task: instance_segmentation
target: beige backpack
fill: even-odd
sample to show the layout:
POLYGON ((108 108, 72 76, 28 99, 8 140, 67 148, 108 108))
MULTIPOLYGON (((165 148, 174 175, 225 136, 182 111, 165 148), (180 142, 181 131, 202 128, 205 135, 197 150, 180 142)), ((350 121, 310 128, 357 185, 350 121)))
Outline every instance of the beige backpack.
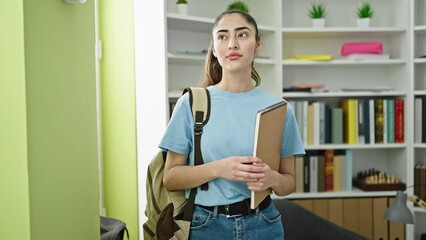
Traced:
MULTIPOLYGON (((161 240, 166 239, 188 239, 189 235, 191 219, 194 208, 194 204, 197 188, 191 189, 189 199, 186 199, 184 190, 178 191, 168 191, 163 184, 163 173, 167 152, 159 151, 149 164, 148 169, 146 183, 146 191, 147 203, 145 213, 148 219, 143 225, 144 235, 144 239, 157 239, 161 240)), ((210 98, 208 90, 204 88, 185 88, 184 93, 189 91, 189 99, 194 118, 194 149, 195 165, 203 164, 203 161, 200 148, 200 143, 203 127, 208 122, 210 111, 210 98)), ((208 184, 201 185, 201 190, 207 190, 208 184)))

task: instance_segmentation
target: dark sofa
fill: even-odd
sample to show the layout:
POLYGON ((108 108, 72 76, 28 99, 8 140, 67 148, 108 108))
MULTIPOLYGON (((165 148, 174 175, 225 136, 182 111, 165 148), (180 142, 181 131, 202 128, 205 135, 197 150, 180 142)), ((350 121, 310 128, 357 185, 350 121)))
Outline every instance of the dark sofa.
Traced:
POLYGON ((368 239, 354 232, 341 227, 316 215, 293 202, 286 199, 273 199, 274 202, 277 208, 281 213, 286 240, 308 240, 312 239, 319 240, 365 240, 368 239))

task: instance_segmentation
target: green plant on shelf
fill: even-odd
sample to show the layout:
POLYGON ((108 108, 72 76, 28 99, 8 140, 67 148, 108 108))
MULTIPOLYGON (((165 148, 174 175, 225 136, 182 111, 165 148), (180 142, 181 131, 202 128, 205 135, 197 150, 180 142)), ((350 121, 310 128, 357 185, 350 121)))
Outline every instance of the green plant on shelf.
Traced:
POLYGON ((310 8, 308 10, 308 16, 313 19, 318 19, 325 18, 326 14, 326 5, 323 3, 314 3, 316 2, 312 3, 310 8))
POLYGON ((248 6, 245 2, 241 1, 236 1, 231 3, 230 3, 227 8, 228 11, 237 10, 247 13, 249 13, 250 10, 248 6))
POLYGON ((357 9, 356 13, 359 19, 360 18, 372 18, 374 12, 372 7, 369 1, 364 1, 361 6, 357 9))
POLYGON ((187 0, 177 0, 176 4, 187 4, 188 3, 187 0))

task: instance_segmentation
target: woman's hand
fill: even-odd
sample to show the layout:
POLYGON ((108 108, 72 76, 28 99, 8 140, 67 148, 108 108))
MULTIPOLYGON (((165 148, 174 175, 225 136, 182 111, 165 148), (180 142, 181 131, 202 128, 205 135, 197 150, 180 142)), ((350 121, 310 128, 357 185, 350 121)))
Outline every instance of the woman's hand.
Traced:
POLYGON ((234 157, 230 157, 220 160, 222 161, 217 161, 218 165, 217 166, 218 175, 223 178, 234 181, 255 182, 259 179, 265 178, 264 167, 259 158, 250 156, 236 156, 234 157))
POLYGON ((278 181, 278 172, 273 170, 269 167, 269 165, 262 163, 254 163, 255 166, 259 167, 263 168, 262 169, 261 173, 263 173, 265 177, 259 178, 254 181, 247 182, 247 185, 250 191, 262 191, 266 189, 270 188, 276 185, 278 181))

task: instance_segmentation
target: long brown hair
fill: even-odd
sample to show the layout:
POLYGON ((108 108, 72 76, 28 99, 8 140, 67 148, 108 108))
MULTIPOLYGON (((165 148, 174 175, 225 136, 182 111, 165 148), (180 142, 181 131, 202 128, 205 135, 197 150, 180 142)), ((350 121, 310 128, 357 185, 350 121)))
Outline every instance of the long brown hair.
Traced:
MULTIPOLYGON (((213 43, 213 39, 211 39, 210 45, 207 53, 201 86, 206 87, 219 83, 222 79, 222 67, 219 63, 217 58, 213 54, 214 47, 213 43)), ((220 14, 215 20, 213 27, 213 30, 217 26, 218 22, 222 19, 223 16, 230 14, 237 13, 241 15, 247 22, 255 28, 255 32, 256 42, 258 43, 260 42, 260 38, 258 29, 257 24, 253 17, 249 14, 241 11, 235 10, 227 11, 220 14)), ((254 67, 254 62, 252 62, 251 78, 255 81, 255 85, 259 86, 261 82, 260 76, 254 67)))

